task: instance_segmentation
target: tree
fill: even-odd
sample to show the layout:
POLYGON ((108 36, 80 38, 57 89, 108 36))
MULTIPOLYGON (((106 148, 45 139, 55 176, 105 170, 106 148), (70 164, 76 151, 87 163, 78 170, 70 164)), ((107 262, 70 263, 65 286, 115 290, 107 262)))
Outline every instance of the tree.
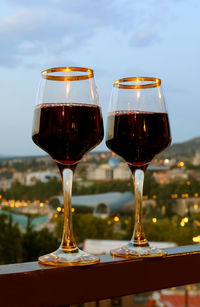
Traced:
POLYGON ((55 251, 58 247, 58 241, 55 236, 51 233, 50 233, 48 229, 43 229, 40 231, 35 231, 32 226, 31 223, 31 218, 29 218, 27 223, 26 232, 23 236, 22 239, 23 255, 22 253, 23 259, 23 261, 35 261, 37 260, 39 256, 55 251))
POLYGON ((2 264, 13 263, 21 261, 22 257, 22 256, 21 235, 20 230, 17 224, 13 224, 12 216, 7 216, 2 214, 1 216, 0 214, 0 263, 2 264))
MULTIPOLYGON (((95 217, 91 214, 82 214, 77 213, 73 214, 73 226, 75 239, 77 244, 81 243, 86 239, 90 238, 91 239, 111 239, 113 236, 113 223, 110 223, 109 219, 103 219, 95 217)), ((63 218, 61 215, 57 222, 56 232, 58 239, 62 237, 63 223, 63 218)))

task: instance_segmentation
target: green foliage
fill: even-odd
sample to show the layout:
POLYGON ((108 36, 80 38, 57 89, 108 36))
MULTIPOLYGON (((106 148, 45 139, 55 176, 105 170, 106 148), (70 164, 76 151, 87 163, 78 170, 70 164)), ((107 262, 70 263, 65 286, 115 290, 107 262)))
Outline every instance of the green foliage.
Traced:
POLYGON ((30 229, 29 227, 24 235, 23 235, 21 243, 22 245, 22 255, 23 261, 33 261, 37 260, 39 256, 46 254, 55 250, 58 248, 58 241, 47 229, 43 229, 40 231, 34 231, 31 226, 30 229))
POLYGON ((129 181, 121 180, 113 180, 109 181, 95 181, 90 183, 92 184, 86 187, 76 183, 77 182, 74 182, 73 187, 73 195, 80 195, 95 194, 111 192, 122 192, 131 191, 131 193, 133 189, 132 184, 132 182, 128 180, 129 181))
POLYGON ((154 194, 155 196, 159 190, 160 186, 156 181, 152 174, 152 173, 147 171, 144 178, 144 186, 143 193, 144 195, 148 195, 149 198, 152 198, 154 194))
POLYGON ((91 214, 74 214, 73 218, 74 230, 75 237, 78 243, 85 241, 83 240, 87 238, 96 239, 108 239, 112 237, 113 229, 113 224, 108 224, 108 219, 103 219, 95 217, 91 214))
POLYGON ((192 196, 200 190, 200 183, 197 179, 190 175, 186 180, 175 180, 168 184, 161 185, 157 183, 156 182, 153 176, 150 172, 147 172, 145 176, 144 187, 144 195, 147 195, 151 199, 153 195, 157 195, 157 199, 168 200, 171 198, 171 194, 177 193, 181 198, 181 194, 183 194, 187 193, 192 196))
POLYGON ((193 237, 198 235, 199 234, 199 230, 198 228, 193 226, 194 225, 189 225, 184 227, 180 227, 180 224, 176 225, 171 223, 171 221, 167 219, 163 219, 155 223, 150 222, 145 225, 145 231, 147 236, 150 241, 158 241, 175 242, 179 245, 184 245, 191 244, 193 243, 192 239, 193 237))
POLYGON ((0 179, 7 179, 12 178, 12 172, 10 171, 6 171, 1 173, 0 174, 0 179))
MULTIPOLYGON (((191 222, 190 224, 183 227, 180 226, 180 219, 176 216, 175 215, 172 219, 168 219, 166 218, 162 219, 158 219, 157 223, 153 223, 152 220, 146 221, 144 223, 144 228, 146 236, 148 240, 149 241, 168 242, 172 242, 176 243, 181 246, 182 245, 194 244, 193 243, 192 238, 199 235, 200 231, 200 229, 192 224, 191 222)), ((124 239, 128 240, 132 237, 133 231, 133 221, 129 216, 128 221, 128 222, 126 226, 126 234, 124 238, 124 239)))
POLYGON ((12 218, 2 214, 0 216, 0 264, 4 264, 11 263, 31 261, 37 260, 39 256, 53 251, 58 248, 58 242, 57 238, 52 235, 46 228, 38 232, 34 230, 31 225, 31 220, 29 219, 27 224, 27 228, 25 233, 21 233, 21 232, 17 224, 13 224, 12 218))
POLYGON ((126 240, 130 240, 131 239, 133 234, 134 220, 133 215, 131 216, 129 216, 122 221, 122 225, 124 226, 122 226, 125 231, 124 235, 122 239, 126 240))
POLYGON ((198 172, 200 172, 200 165, 194 165, 190 162, 189 161, 185 161, 185 165, 186 169, 194 170, 198 172))
POLYGON ((21 261, 21 255, 22 251, 21 242, 21 234, 18 225, 13 225, 12 216, 8 217, 5 215, 1 214, 0 217, 0 264, 14 263, 17 262, 21 261))
MULTIPOLYGON (((103 219, 95 217, 91 214, 82 214, 76 213, 74 214, 73 215, 73 227, 75 239, 77 243, 78 244, 82 242, 86 239, 88 238, 93 239, 112 239, 113 237, 113 222, 112 222, 108 219, 103 219)), ((60 239, 62 235, 63 223, 63 216, 60 216, 60 218, 58 218, 56 230, 56 234, 60 239)))
POLYGON ((22 252, 23 261, 32 261, 37 260, 39 256, 46 254, 55 250, 58 248, 58 242, 57 238, 50 233, 47 229, 43 229, 40 231, 35 231, 32 226, 31 220, 33 219, 29 215, 26 229, 26 233, 22 236, 22 240, 23 254, 22 252))
POLYGON ((61 194, 62 189, 61 184, 61 182, 57 180, 51 180, 46 183, 43 183, 39 181, 34 185, 28 186, 22 185, 19 183, 17 183, 11 187, 11 188, 6 191, 1 194, 3 194, 3 198, 8 199, 12 199, 19 200, 17 199, 29 200, 34 201, 32 200, 38 199, 42 201, 44 201, 55 195, 61 194))
MULTIPOLYGON (((31 223, 31 218, 28 219, 27 227, 25 233, 21 233, 17 224, 13 224, 12 218, 2 214, 0 217, 0 264, 30 261, 36 261, 38 257, 53 251, 57 249, 62 236, 63 224, 63 216, 61 215, 56 219, 53 222, 57 221, 56 230, 51 234, 46 228, 39 231, 34 230, 31 223)), ((91 214, 81 214, 75 213, 73 216, 73 224, 75 239, 78 245, 88 238, 93 239, 119 239, 130 240, 133 232, 133 216, 126 217, 124 216, 120 218, 121 225, 115 223, 110 219, 102 219, 95 217, 91 214)), ((170 219, 167 218, 159 219, 154 224, 151 219, 147 220, 145 218, 144 227, 146 235, 149 241, 174 242, 181 245, 193 244, 192 238, 199 235, 200 231, 200 228, 194 225, 193 221, 190 217, 190 222, 183 227, 180 226, 180 217, 174 216, 170 219)))

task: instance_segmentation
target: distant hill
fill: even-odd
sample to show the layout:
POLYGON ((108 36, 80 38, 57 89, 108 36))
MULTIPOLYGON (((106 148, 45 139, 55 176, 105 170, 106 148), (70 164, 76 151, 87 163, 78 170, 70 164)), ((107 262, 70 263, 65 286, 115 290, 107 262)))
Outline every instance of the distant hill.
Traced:
POLYGON ((10 157, 12 156, 4 155, 0 155, 0 159, 5 159, 10 157))
POLYGON ((182 157, 192 157, 194 156, 196 152, 200 153, 200 137, 197 137, 182 143, 176 143, 172 145, 159 156, 167 157, 166 156, 173 158, 182 157))
MULTIPOLYGON (((181 157, 186 158, 194 157, 195 153, 200 153, 200 137, 196 137, 185 142, 179 143, 175 143, 161 153, 158 158, 167 158, 165 157, 172 158, 178 158, 180 159, 181 157)), ((30 156, 21 156, 1 155, 0 153, 0 160, 7 160, 19 158, 22 159, 33 159, 49 157, 50 158, 48 155, 30 156)), ((88 154, 93 155, 99 155, 99 157, 102 153, 106 153, 109 151, 107 150, 105 151, 93 151, 88 154)))

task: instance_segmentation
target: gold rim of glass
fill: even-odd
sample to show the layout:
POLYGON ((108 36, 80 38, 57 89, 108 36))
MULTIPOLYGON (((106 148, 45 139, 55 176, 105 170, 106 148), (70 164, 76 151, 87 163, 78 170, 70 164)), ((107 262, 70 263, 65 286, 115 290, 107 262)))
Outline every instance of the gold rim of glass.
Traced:
POLYGON ((113 82, 113 86, 118 88, 129 89, 136 89, 153 88, 161 85, 161 79, 152 77, 127 77, 129 78, 124 78, 116 80, 113 82), (144 81, 153 81, 153 82, 145 84, 135 84, 131 85, 127 84, 121 84, 124 82, 133 82, 133 81, 137 83, 137 82, 144 81))
POLYGON ((93 70, 89 68, 79 67, 54 67, 56 68, 52 68, 44 70, 41 73, 43 78, 48 80, 59 81, 70 81, 85 80, 91 78, 93 78, 94 74, 93 70), (72 71, 83 72, 87 72, 88 74, 81 75, 75 76, 59 76, 49 75, 50 73, 59 72, 66 72, 64 71, 68 72, 72 71))

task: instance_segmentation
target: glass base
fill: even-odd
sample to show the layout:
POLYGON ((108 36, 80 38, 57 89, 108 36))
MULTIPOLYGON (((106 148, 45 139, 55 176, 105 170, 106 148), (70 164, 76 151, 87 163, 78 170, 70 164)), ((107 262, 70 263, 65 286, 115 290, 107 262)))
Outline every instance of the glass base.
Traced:
POLYGON ((38 260, 40 264, 51 266, 75 266, 92 265, 97 263, 100 261, 99 258, 93 255, 87 253, 77 248, 74 252, 65 252, 59 248, 59 249, 54 252, 51 253, 40 257, 39 258, 38 260))
POLYGON ((167 253, 167 252, 163 250, 157 248, 153 248, 149 246, 143 246, 145 247, 138 246, 134 246, 132 242, 131 242, 126 245, 116 249, 110 251, 111 255, 115 257, 128 258, 135 258, 158 257, 162 257, 168 254, 167 253))

